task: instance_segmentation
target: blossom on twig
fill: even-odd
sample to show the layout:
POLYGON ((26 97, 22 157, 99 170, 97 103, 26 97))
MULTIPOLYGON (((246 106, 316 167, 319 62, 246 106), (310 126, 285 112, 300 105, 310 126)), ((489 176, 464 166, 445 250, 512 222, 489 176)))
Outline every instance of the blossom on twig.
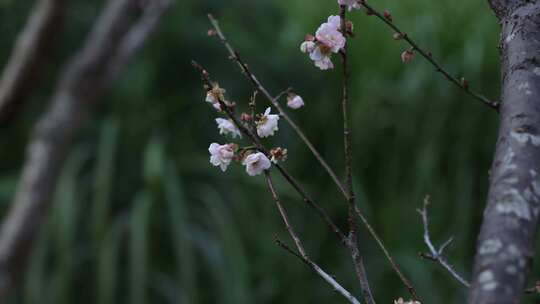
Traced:
POLYGON ((246 167, 246 171, 250 176, 254 176, 259 175, 265 170, 269 169, 271 166, 271 162, 264 153, 260 152, 250 154, 244 159, 243 163, 246 167))
POLYGON ((337 53, 345 46, 346 38, 340 30, 341 24, 341 16, 333 15, 327 18, 327 22, 320 25, 315 34, 315 36, 307 35, 305 40, 300 47, 301 51, 309 54, 310 59, 314 61, 315 65, 322 70, 332 69, 334 66, 331 60, 332 53, 337 53))
POLYGON ((412 300, 408 301, 403 300, 403 298, 399 298, 398 300, 394 300, 394 304, 421 304, 421 302, 412 300))
POLYGON ((236 146, 235 144, 227 144, 221 145, 217 143, 213 143, 209 146, 208 150, 210 154, 210 163, 215 166, 219 166, 224 173, 231 162, 234 157, 236 146))
POLYGON ((288 152, 288 150, 280 147, 277 147, 270 150, 271 159, 272 163, 276 163, 276 164, 280 161, 284 162, 287 158, 288 152))
POLYGON ((220 88, 218 84, 214 83, 212 88, 207 91, 207 95, 206 96, 205 101, 211 104, 217 111, 221 111, 221 106, 219 102, 220 100, 224 102, 225 102, 224 93, 226 92, 225 89, 220 88))
POLYGON ((242 138, 241 132, 240 131, 237 127, 231 120, 220 118, 216 118, 215 120, 218 126, 219 132, 220 134, 227 135, 231 135, 232 139, 238 137, 242 138))
POLYGON ((279 115, 270 113, 271 109, 269 106, 265 111, 263 115, 258 119, 256 123, 257 133, 261 138, 263 138, 271 136, 278 130, 278 125, 279 115))
POLYGON ((304 106, 305 105, 302 97, 291 92, 287 98, 287 106, 293 109, 298 109, 304 106))
POLYGON ((346 6, 348 9, 350 11, 354 9, 360 9, 361 7, 357 0, 338 0, 338 4, 341 5, 346 6))

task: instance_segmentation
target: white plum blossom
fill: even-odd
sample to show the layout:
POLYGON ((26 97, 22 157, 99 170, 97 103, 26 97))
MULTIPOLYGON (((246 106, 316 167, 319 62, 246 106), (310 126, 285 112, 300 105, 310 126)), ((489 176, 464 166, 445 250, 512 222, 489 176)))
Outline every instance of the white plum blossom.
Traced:
POLYGON ((265 111, 263 115, 261 117, 257 122, 257 134, 262 138, 268 137, 274 135, 275 131, 279 130, 278 129, 278 125, 279 115, 273 114, 270 113, 271 109, 269 106, 265 111))
POLYGON ((394 304, 422 304, 418 301, 413 300, 407 301, 403 300, 403 298, 399 298, 398 300, 394 300, 394 304))
POLYGON ((317 30, 315 36, 318 42, 322 43, 329 48, 333 53, 337 53, 339 50, 345 46, 346 39, 340 31, 341 20, 340 16, 330 16, 326 23, 321 24, 317 30))
POLYGON ((208 151, 210 152, 210 163, 215 166, 219 166, 224 173, 231 162, 234 156, 234 144, 227 144, 221 145, 217 143, 212 143, 209 147, 208 151))
POLYGON ((260 152, 259 152, 248 155, 244 160, 243 163, 246 167, 246 171, 250 176, 254 176, 259 175, 265 170, 269 169, 271 166, 271 162, 266 155, 260 152))
POLYGON ((212 88, 207 91, 207 95, 206 96, 205 101, 211 104, 217 111, 221 111, 221 106, 219 102, 220 100, 225 103, 226 103, 224 95, 225 91, 226 93, 225 89, 220 88, 218 84, 214 83, 212 88))
MULTIPOLYGON (((332 69, 334 66, 331 60, 332 53, 337 53, 345 46, 346 40, 345 36, 340 32, 341 24, 341 16, 333 15, 327 18, 327 22, 320 25, 316 32, 315 36, 307 35, 305 40, 300 47, 301 51, 309 54, 310 59, 314 60, 314 64, 322 70, 332 69)), ((352 24, 349 25, 352 29, 352 24)))
POLYGON ((360 5, 358 0, 338 0, 338 4, 341 5, 347 6, 348 10, 350 11, 353 9, 360 9, 360 5))
POLYGON ((216 118, 215 120, 218 126, 219 132, 221 134, 226 135, 230 135, 234 138, 239 137, 241 138, 242 136, 239 129, 237 127, 231 120, 224 119, 222 118, 216 118))
POLYGON ((298 109, 304 106, 304 102, 301 96, 294 94, 292 94, 288 96, 287 101, 287 106, 293 109, 298 109))
POLYGON ((319 46, 315 48, 315 50, 311 52, 309 56, 314 62, 315 66, 316 66, 322 70, 332 69, 334 66, 330 58, 331 54, 330 52, 326 51, 328 49, 323 46, 319 46), (320 48, 322 47, 323 49, 320 48))
POLYGON ((209 91, 207 94, 205 101, 211 104, 217 111, 221 111, 221 106, 217 98, 209 91))
POLYGON ((300 48, 303 53, 310 53, 316 48, 316 44, 312 41, 305 41, 301 44, 300 48))

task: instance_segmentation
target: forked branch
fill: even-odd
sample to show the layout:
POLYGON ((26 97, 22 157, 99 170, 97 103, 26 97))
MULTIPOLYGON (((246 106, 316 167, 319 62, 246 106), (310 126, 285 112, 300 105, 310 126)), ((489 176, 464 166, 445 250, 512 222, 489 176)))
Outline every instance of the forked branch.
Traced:
MULTIPOLYGON (((208 17, 213 27, 210 33, 218 37, 229 53, 229 58, 233 60, 240 68, 242 72, 254 86, 258 90, 264 95, 267 100, 271 102, 281 115, 306 145, 317 160, 325 170, 347 201, 350 199, 349 194, 344 185, 337 176, 333 169, 329 166, 322 156, 309 140, 302 129, 290 118, 277 101, 277 98, 273 97, 265 88, 258 79, 251 71, 247 65, 240 56, 239 52, 234 49, 222 31, 217 20, 209 13, 208 17)), ((415 289, 400 269, 381 239, 358 207, 355 203, 354 210, 359 217, 371 236, 384 253, 392 268, 398 275, 400 279, 414 299, 418 299, 415 289)), ((306 203, 312 201, 306 193, 290 175, 285 173, 283 168, 278 165, 278 169, 297 191, 301 195, 306 203)), ((346 245, 345 238, 341 237, 342 243, 346 245)), ((339 235, 340 233, 335 225, 336 229, 332 229, 339 235)))
POLYGON ((421 216, 424 230, 424 241, 429 250, 429 253, 421 253, 422 257, 427 259, 438 263, 444 268, 460 283, 464 286, 468 288, 470 287, 470 283, 461 276, 447 260, 444 255, 444 250, 450 245, 453 240, 453 238, 448 239, 446 242, 441 245, 438 249, 434 246, 430 236, 429 227, 429 221, 427 208, 430 202, 429 197, 430 196, 426 196, 423 205, 422 209, 417 210, 421 216))

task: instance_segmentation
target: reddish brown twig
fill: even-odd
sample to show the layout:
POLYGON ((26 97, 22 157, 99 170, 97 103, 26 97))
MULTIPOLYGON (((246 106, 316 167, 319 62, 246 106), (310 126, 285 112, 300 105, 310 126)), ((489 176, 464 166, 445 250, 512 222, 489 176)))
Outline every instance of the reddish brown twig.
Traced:
POLYGON ((357 276, 360 283, 364 301, 369 304, 375 304, 363 262, 363 258, 358 249, 357 230, 356 216, 354 215, 355 199, 352 177, 352 160, 353 156, 352 147, 351 131, 349 127, 348 106, 348 89, 349 73, 347 47, 346 12, 346 7, 341 5, 340 9, 341 27, 341 31, 345 38, 345 43, 340 52, 342 63, 343 76, 342 77, 342 98, 341 100, 343 123, 344 153, 345 157, 345 184, 348 195, 348 220, 349 224, 348 247, 351 253, 357 276))
MULTIPOLYGON (((305 190, 300 185, 297 181, 284 167, 279 164, 275 164, 275 166, 282 175, 289 183, 300 195, 305 203, 313 209, 336 235, 342 244, 346 244, 346 237, 332 220, 324 209, 312 199, 309 196, 305 190)), ((262 143, 254 131, 250 128, 246 127, 234 113, 231 108, 227 106, 223 100, 219 100, 222 109, 225 115, 229 117, 247 139, 260 151, 269 156, 269 151, 262 143)), ((200 74, 202 80, 207 87, 211 87, 213 82, 210 78, 209 74, 201 65, 194 61, 191 63, 200 74)))
POLYGON ((471 89, 470 85, 466 82, 462 81, 456 77, 452 76, 444 67, 435 60, 431 53, 422 48, 406 33, 401 30, 391 19, 385 17, 383 13, 380 12, 370 5, 368 4, 366 0, 360 0, 359 3, 367 10, 368 14, 373 15, 390 27, 401 39, 405 40, 408 44, 431 64, 435 67, 436 71, 440 73, 449 81, 470 96, 497 111, 499 110, 500 102, 491 100, 471 89))
MULTIPOLYGON (((345 198, 349 200, 349 195, 344 186, 333 170, 327 163, 321 155, 308 139, 302 130, 283 110, 275 98, 273 98, 250 70, 247 64, 241 58, 239 54, 231 45, 221 30, 217 20, 211 15, 207 15, 218 37, 229 53, 231 59, 235 61, 240 68, 242 72, 254 86, 258 90, 272 103, 306 145, 320 164, 325 170, 345 198)), ((386 247, 384 243, 369 223, 357 205, 355 205, 355 212, 360 218, 362 222, 368 230, 372 238, 374 238, 378 245, 384 253, 391 266, 413 297, 417 300, 417 296, 414 288, 408 279, 404 275, 386 247)), ((284 176, 300 194, 307 203, 310 200, 306 193, 299 187, 297 182, 290 179, 290 176, 284 175, 284 176)), ((280 166, 276 167, 281 171, 280 166)))

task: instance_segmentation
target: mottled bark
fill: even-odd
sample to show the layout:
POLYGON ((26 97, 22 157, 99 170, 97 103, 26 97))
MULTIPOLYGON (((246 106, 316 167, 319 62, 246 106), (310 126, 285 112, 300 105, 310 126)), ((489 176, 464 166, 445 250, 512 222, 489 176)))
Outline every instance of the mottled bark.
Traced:
POLYGON ((540 1, 491 0, 490 4, 500 21, 502 28, 501 36, 502 102, 500 113, 500 126, 494 161, 492 166, 488 199, 477 247, 469 303, 488 304, 499 303, 503 304, 519 303, 524 291, 534 252, 534 241, 540 208, 540 1))
POLYGON ((2 224, 0 235, 0 302, 13 285, 17 277, 25 267, 33 241, 41 228, 59 176, 63 163, 76 132, 95 103, 97 99, 111 83, 114 77, 142 45, 171 1, 167 0, 155 0, 145 6, 141 18, 135 18, 139 12, 140 2, 133 0, 109 0, 107 6, 96 22, 83 47, 71 60, 61 76, 51 100, 50 108, 38 121, 30 140, 20 182, 11 208, 2 224))

